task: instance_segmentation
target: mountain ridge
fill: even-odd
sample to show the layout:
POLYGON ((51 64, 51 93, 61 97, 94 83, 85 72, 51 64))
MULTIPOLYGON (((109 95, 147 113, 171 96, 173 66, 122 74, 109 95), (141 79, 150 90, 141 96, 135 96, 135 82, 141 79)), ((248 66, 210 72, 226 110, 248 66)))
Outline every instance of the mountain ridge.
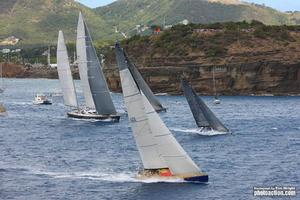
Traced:
POLYGON ((278 25, 283 24, 300 24, 300 15, 296 13, 283 13, 271 8, 259 5, 247 3, 236 0, 119 0, 108 5, 92 9, 74 0, 46 0, 42 1, 38 0, 0 0, 0 40, 11 36, 15 36, 21 39, 21 44, 55 44, 58 30, 63 30, 66 36, 67 41, 75 42, 76 34, 77 19, 79 11, 82 11, 90 28, 94 40, 112 40, 119 39, 123 37, 116 29, 131 36, 137 33, 137 27, 140 26, 150 27, 152 25, 173 25, 185 20, 194 23, 202 23, 206 24, 218 22, 259 20, 266 24, 278 25))

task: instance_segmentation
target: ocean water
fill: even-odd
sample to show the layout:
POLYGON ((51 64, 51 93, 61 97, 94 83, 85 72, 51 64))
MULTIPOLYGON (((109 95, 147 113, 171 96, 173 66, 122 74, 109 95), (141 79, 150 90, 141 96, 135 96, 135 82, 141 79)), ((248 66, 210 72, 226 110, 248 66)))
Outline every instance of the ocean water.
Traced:
MULTIPOLYGON (((34 95, 41 92, 48 93, 59 91, 59 80, 34 79, 5 79, 6 89, 3 99, 8 110, 8 116, 0 119, 0 199, 6 200, 11 199, 37 200, 44 199, 93 199, 97 200, 108 199, 161 200, 168 199, 253 199, 253 186, 296 186, 299 197, 300 159, 300 97, 221 97, 222 105, 212 105, 212 97, 203 97, 208 105, 233 133, 225 135, 217 133, 199 134, 185 98, 181 96, 163 96, 159 98, 168 109, 167 113, 159 114, 180 143, 202 170, 209 174, 210 180, 208 184, 198 184, 184 183, 179 181, 161 183, 157 180, 139 181, 135 177, 141 163, 127 119, 121 94, 113 94, 113 99, 119 112, 123 113, 120 123, 102 123, 94 121, 75 120, 66 117, 66 109, 63 104, 62 97, 53 97, 54 104, 50 106, 37 106, 32 104, 34 95)), ((78 89, 80 82, 76 82, 78 89)))

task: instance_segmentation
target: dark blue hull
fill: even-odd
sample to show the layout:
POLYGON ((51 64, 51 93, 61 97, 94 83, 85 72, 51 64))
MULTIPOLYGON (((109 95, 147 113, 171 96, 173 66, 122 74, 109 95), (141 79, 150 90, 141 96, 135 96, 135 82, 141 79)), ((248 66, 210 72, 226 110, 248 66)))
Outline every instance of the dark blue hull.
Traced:
POLYGON ((52 105, 52 102, 48 101, 46 101, 41 104, 42 105, 52 105))
POLYGON ((107 120, 111 119, 114 122, 119 122, 120 118, 120 115, 106 115, 108 116, 103 115, 91 114, 85 114, 74 112, 69 112, 67 113, 68 117, 80 119, 88 119, 103 120, 107 120))
POLYGON ((204 175, 202 176, 197 176, 188 178, 184 178, 185 181, 199 183, 207 183, 209 180, 208 175, 204 175))
POLYGON ((158 110, 155 111, 158 112, 156 113, 167 112, 167 108, 163 108, 165 107, 162 108, 158 110))

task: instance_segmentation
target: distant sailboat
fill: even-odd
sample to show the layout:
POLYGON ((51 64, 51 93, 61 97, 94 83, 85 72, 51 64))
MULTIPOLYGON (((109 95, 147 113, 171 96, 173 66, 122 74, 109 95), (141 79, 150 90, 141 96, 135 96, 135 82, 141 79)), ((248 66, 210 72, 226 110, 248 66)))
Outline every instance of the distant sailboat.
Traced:
POLYGON ((167 109, 162 106, 162 105, 157 98, 153 93, 148 85, 145 81, 142 76, 138 70, 135 66, 135 65, 131 63, 125 51, 121 48, 119 44, 116 45, 116 50, 117 60, 118 62, 121 60, 125 59, 127 63, 128 67, 128 68, 131 72, 136 82, 140 89, 141 89, 156 111, 157 112, 165 112, 167 109))
MULTIPOLYGON (((4 91, 3 76, 2 78, 3 74, 3 68, 1 63, 0 68, 0 92, 1 98, 4 91)), ((0 116, 6 116, 7 114, 5 106, 0 102, 0 116)))
POLYGON ((79 17, 77 31, 77 40, 76 44, 78 65, 79 65, 79 72, 81 80, 81 83, 85 98, 85 102, 86 110, 80 113, 68 113, 70 117, 83 118, 91 118, 95 119, 108 120, 119 121, 120 117, 117 113, 110 94, 100 63, 95 50, 92 44, 92 40, 89 31, 81 13, 80 12, 79 17))
POLYGON ((184 93, 194 117, 195 120, 199 128, 201 128, 206 131, 207 130, 213 130, 221 132, 229 132, 229 131, 220 121, 214 114, 206 105, 202 99, 196 94, 195 90, 191 87, 186 80, 182 80, 181 83, 184 93))
POLYGON ((216 85, 215 74, 215 65, 213 68, 213 81, 214 95, 214 104, 220 104, 221 102, 218 96, 217 91, 216 85))
POLYGON ((0 67, 0 93, 1 95, 4 91, 4 87, 3 76, 3 66, 1 62, 0 67))
MULTIPOLYGON (((128 115, 131 126, 144 168, 139 174, 137 178, 141 179, 156 178, 163 180, 176 180, 178 179, 187 181, 204 183, 208 182, 208 175, 204 174, 188 155, 178 142, 176 140, 170 131, 157 114, 147 98, 142 91, 129 68, 127 60, 123 57, 119 57, 118 62, 125 104, 128 112, 128 115)), ((119 54, 119 46, 117 43, 116 48, 116 53, 119 54)))

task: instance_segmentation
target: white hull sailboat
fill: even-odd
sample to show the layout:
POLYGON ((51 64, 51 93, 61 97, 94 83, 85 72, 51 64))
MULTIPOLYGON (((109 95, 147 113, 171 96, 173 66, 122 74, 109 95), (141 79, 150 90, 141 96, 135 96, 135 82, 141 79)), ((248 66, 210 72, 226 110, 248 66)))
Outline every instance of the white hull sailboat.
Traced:
POLYGON ((148 179, 157 178, 163 181, 166 180, 177 180, 179 179, 184 181, 204 183, 208 182, 208 175, 202 172, 177 141, 161 119, 147 98, 142 92, 128 67, 126 59, 122 53, 122 48, 116 43, 116 55, 119 68, 124 99, 127 110, 130 123, 141 159, 143 164, 143 170, 139 172, 137 177, 140 179, 148 179))
POLYGON ((186 80, 182 80, 181 83, 182 88, 185 96, 190 107, 192 113, 197 124, 200 129, 201 132, 212 131, 217 131, 226 133, 229 132, 229 131, 214 114, 207 106, 201 98, 197 95, 195 91, 192 87, 186 80))
POLYGON ((222 103, 221 102, 221 101, 218 96, 217 91, 216 85, 215 74, 215 67, 213 67, 213 83, 214 95, 214 99, 213 103, 217 105, 222 103))

